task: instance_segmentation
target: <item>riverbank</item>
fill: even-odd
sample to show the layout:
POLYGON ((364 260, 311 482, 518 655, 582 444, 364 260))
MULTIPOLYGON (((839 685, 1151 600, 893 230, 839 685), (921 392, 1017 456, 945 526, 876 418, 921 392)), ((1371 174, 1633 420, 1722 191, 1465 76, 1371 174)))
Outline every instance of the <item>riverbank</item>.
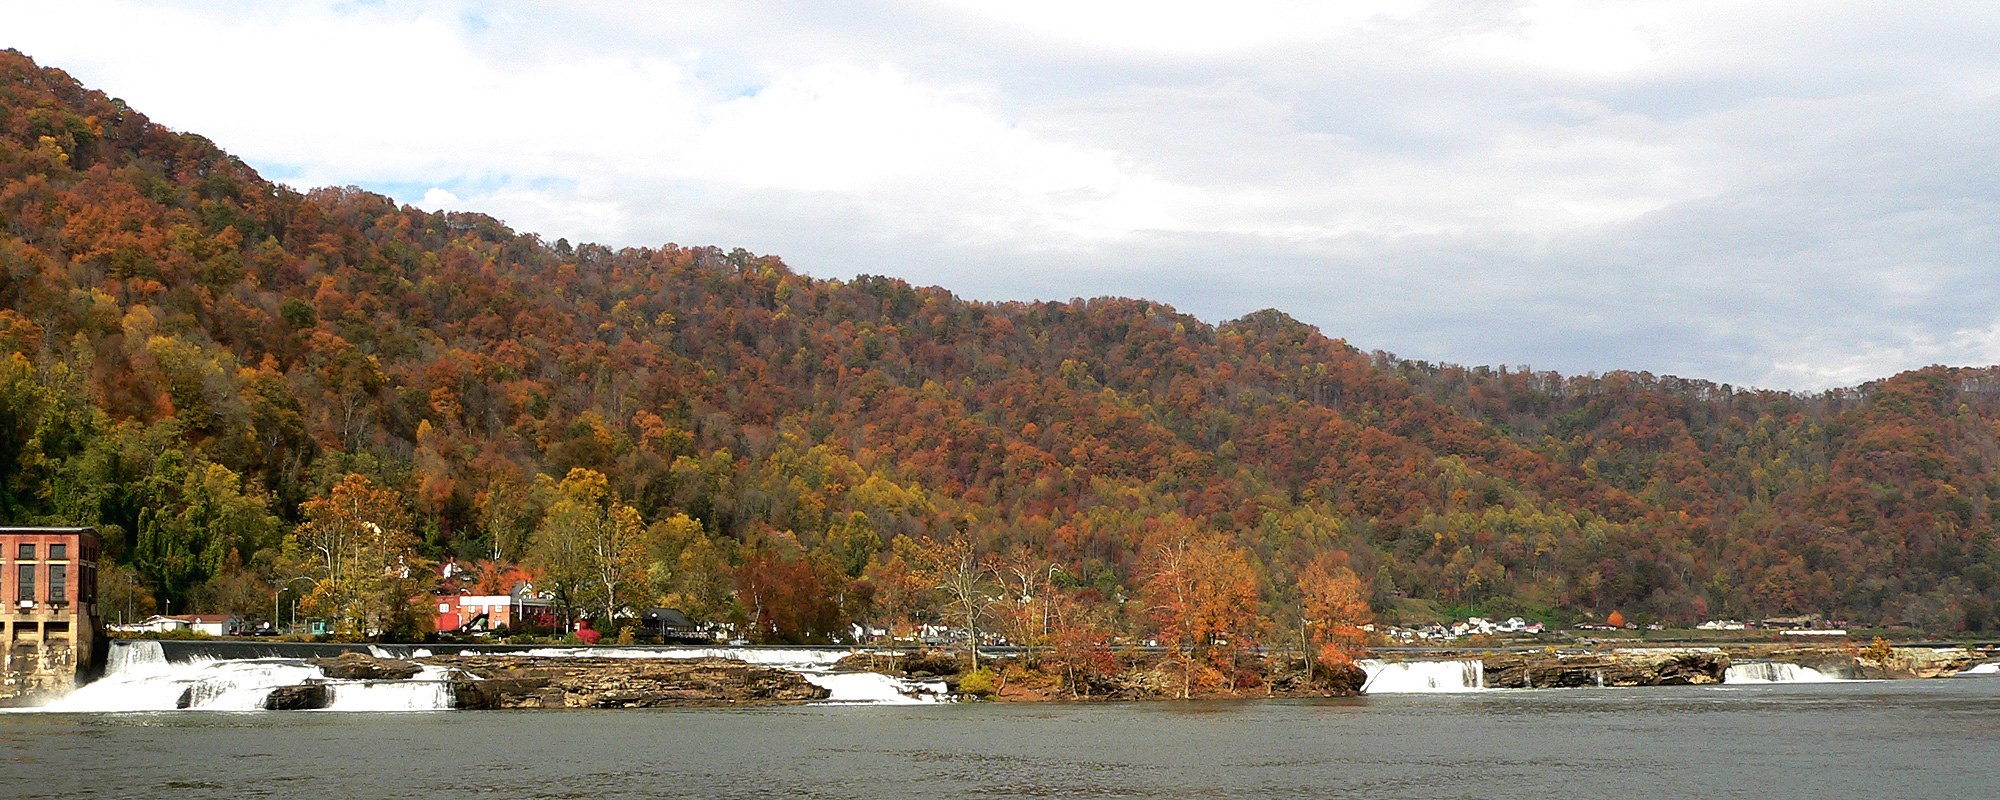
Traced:
POLYGON ((1252 654, 1220 668, 1208 662, 1189 668, 1158 653, 1102 652, 1083 664, 1054 660, 1027 653, 987 659, 975 671, 968 656, 957 652, 926 651, 913 653, 862 652, 838 661, 843 668, 873 672, 904 679, 943 681, 953 693, 970 699, 1017 702, 1344 697, 1360 694, 1368 674, 1358 665, 1315 665, 1309 675, 1297 655, 1278 654, 1270 658, 1252 654))
POLYGON ((1297 655, 1246 653, 1226 670, 1213 663, 1184 664, 1165 653, 1139 651, 1106 652, 1081 665, 1030 652, 983 658, 977 670, 963 654, 926 651, 909 653, 820 648, 569 647, 431 647, 247 642, 166 642, 141 640, 116 643, 106 676, 42 706, 50 711, 576 709, 760 706, 841 703, 883 704, 986 700, 1011 703, 1348 697, 1354 695, 1593 687, 1629 687, 1933 678, 1991 666, 1991 655, 1960 648, 1678 648, 1397 652, 1307 674, 1297 655))

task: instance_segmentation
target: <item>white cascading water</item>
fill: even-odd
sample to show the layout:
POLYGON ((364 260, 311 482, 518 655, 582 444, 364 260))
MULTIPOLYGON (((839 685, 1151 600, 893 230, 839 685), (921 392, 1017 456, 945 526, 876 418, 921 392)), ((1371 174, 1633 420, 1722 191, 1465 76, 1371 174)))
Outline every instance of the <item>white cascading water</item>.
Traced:
POLYGON ((1723 684, 1780 683, 1820 683, 1840 680, 1839 678, 1808 667, 1783 662, 1743 662, 1731 664, 1725 674, 1723 684))
POLYGON ((1979 675, 1989 675, 2000 674, 2000 662, 1989 662, 1975 665, 1965 670, 1960 674, 1979 675))
POLYGON ((185 696, 187 710, 220 711, 260 711, 274 689, 317 681, 328 685, 330 711, 410 711, 450 709, 452 701, 447 672, 429 669, 409 681, 353 681, 325 679, 323 671, 298 659, 277 658, 167 660, 158 641, 115 642, 109 652, 104 676, 52 702, 30 710, 50 712, 122 712, 171 711, 179 709, 185 696))
POLYGON ((1355 663, 1366 672, 1367 677, 1362 689, 1363 694, 1452 693, 1480 691, 1484 689, 1484 663, 1480 660, 1421 661, 1392 663, 1374 659, 1365 659, 1355 663))
POLYGON ((106 673, 111 674, 122 672, 136 672, 165 667, 168 663, 161 645, 157 641, 141 640, 135 640, 112 645, 107 656, 106 673))
POLYGON ((830 696, 822 704, 910 705, 949 702, 952 698, 944 681, 922 682, 908 680, 871 672, 850 672, 824 673, 802 672, 807 681, 830 691, 830 696))
MULTIPOLYGON (((300 659, 283 658, 167 660, 159 642, 139 640, 113 643, 104 676, 49 704, 30 710, 54 712, 124 712, 177 710, 185 696, 188 710, 260 711, 273 689, 316 681, 328 686, 328 711, 413 711, 450 709, 453 703, 449 671, 428 667, 409 680, 338 680, 325 678, 322 671, 300 659)), ((875 673, 839 670, 835 665, 849 651, 753 648, 615 649, 605 648, 544 648, 527 653, 536 657, 721 658, 791 670, 831 692, 825 704, 915 704, 949 702, 952 698, 943 681, 914 681, 875 673)), ((369 649, 380 658, 430 656, 424 649, 404 653, 373 647, 369 649)))
POLYGON ((328 682, 329 700, 327 711, 384 711, 439 710, 452 708, 454 699, 450 681, 456 671, 425 666, 416 675, 406 680, 365 680, 345 682, 328 682))

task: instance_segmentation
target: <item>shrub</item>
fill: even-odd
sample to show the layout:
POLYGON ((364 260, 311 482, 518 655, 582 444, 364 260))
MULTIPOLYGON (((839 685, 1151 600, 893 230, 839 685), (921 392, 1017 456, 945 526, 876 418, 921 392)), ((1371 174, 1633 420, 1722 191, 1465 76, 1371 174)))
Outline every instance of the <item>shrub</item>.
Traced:
POLYGON ((998 677, 992 669, 982 668, 964 674, 960 679, 958 685, 958 691, 962 694, 984 699, 990 698, 997 691, 998 677))
POLYGON ((1863 657, 1884 668, 1888 668, 1896 657, 1893 647, 1884 637, 1877 636, 1863 652, 1863 657))

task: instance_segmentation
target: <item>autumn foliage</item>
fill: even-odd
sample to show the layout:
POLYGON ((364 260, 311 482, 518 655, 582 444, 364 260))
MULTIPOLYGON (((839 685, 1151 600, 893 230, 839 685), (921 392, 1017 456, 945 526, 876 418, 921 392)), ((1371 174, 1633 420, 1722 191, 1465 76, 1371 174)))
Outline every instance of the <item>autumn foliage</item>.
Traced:
POLYGON ((356 188, 293 189, 271 183, 200 136, 168 131, 121 103, 13 53, 0 54, 0 519, 100 526, 118 570, 177 608, 226 581, 312 576, 324 608, 361 610, 391 564, 473 563, 487 588, 521 567, 578 613, 611 618, 665 604, 772 641, 829 641, 861 626, 909 635, 951 617, 1033 643, 1082 684, 1104 668, 1108 648, 1152 637, 1176 653, 1186 686, 1239 681, 1235 656, 1301 628, 1324 660, 1351 657, 1371 616, 1447 606, 1565 620, 1608 608, 1666 622, 1807 612, 1938 629, 1988 629, 2000 590, 2000 370, 1929 367, 1849 390, 1810 395, 1764 392, 1634 372, 1585 376, 1419 363, 1361 351, 1273 310, 1212 326, 1152 301, 1118 298, 982 304, 889 278, 812 279, 772 257, 710 247, 610 248, 518 233, 479 213, 429 213, 356 188), (957 540, 970 555, 960 589, 945 588, 934 548, 957 540), (381 530, 367 562, 343 538, 381 530))

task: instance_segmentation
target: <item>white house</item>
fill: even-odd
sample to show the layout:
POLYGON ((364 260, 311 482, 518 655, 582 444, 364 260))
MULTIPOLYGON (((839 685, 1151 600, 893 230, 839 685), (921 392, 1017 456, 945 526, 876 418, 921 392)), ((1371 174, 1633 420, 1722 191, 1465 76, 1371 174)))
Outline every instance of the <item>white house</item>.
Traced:
POLYGON ((243 628, 242 620, 235 615, 217 614, 190 614, 173 617, 185 621, 194 632, 214 636, 224 636, 233 635, 243 628))
POLYGON ((190 624, 185 618, 154 615, 142 621, 126 625, 109 626, 111 630, 132 633, 160 633, 190 629, 190 624))

